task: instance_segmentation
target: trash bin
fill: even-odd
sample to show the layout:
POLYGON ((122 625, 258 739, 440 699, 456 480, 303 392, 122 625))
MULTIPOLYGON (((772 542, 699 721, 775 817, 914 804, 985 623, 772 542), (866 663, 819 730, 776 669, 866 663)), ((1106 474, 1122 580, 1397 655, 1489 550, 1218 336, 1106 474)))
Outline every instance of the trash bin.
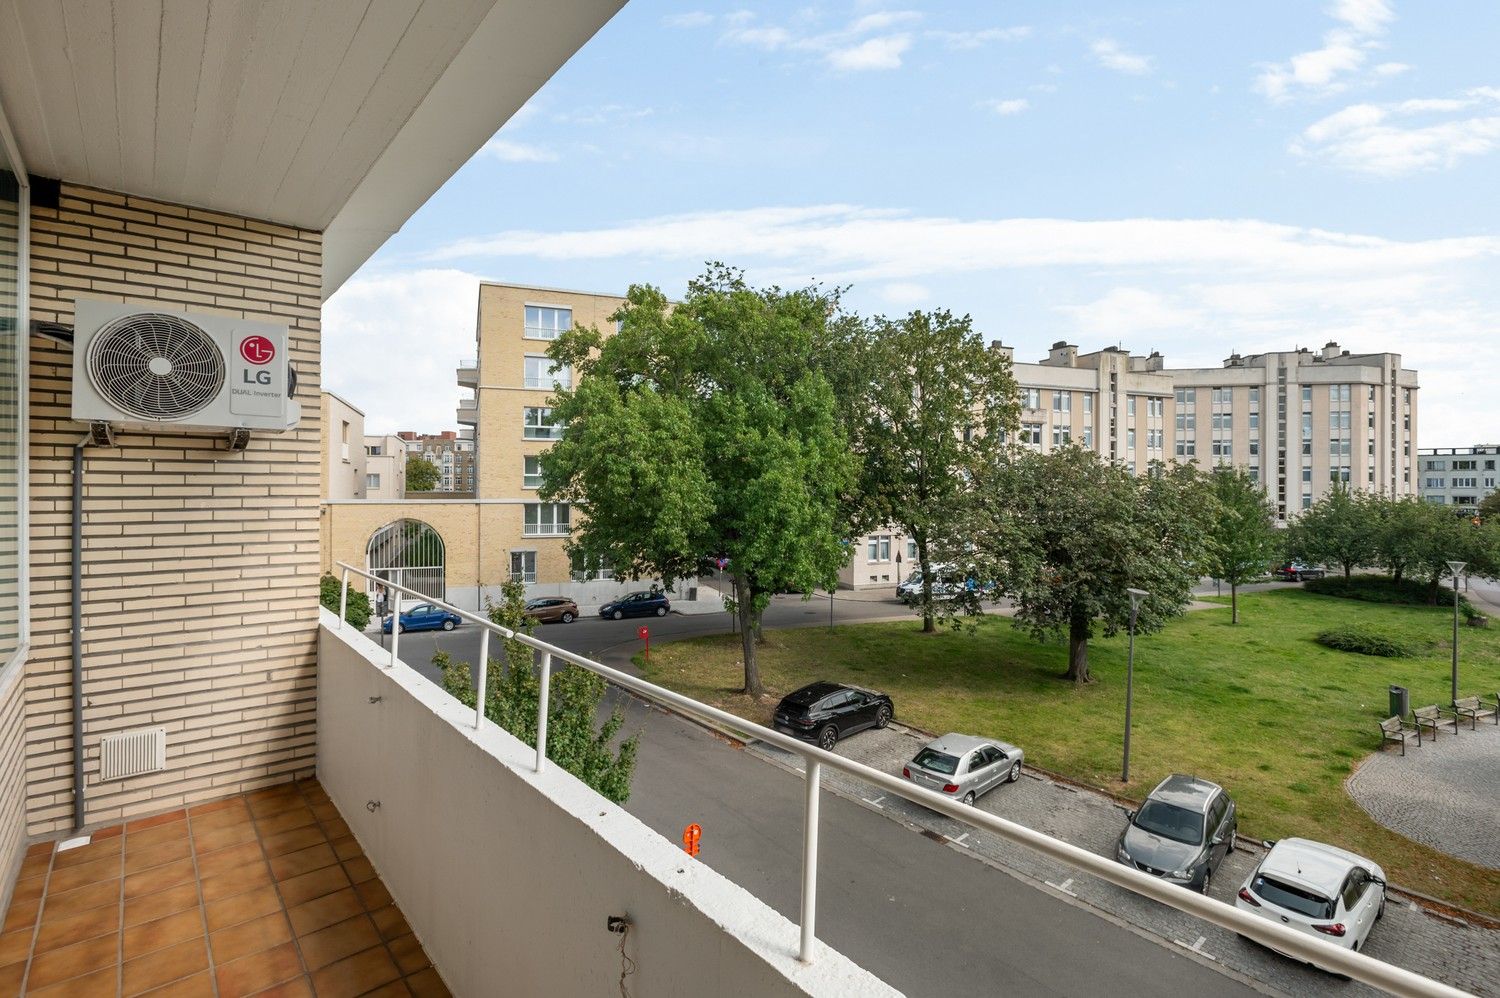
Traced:
POLYGON ((1389 687, 1389 716, 1404 717, 1410 713, 1408 688, 1402 686, 1393 685, 1389 687))

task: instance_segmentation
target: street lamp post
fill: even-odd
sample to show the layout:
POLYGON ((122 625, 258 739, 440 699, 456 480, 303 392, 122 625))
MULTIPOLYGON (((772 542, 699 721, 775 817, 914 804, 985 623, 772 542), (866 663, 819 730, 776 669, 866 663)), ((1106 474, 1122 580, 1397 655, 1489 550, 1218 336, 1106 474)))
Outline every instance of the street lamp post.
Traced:
POLYGON ((1466 566, 1466 562, 1454 560, 1446 562, 1453 576, 1453 627, 1451 681, 1451 702, 1456 705, 1459 695, 1459 578, 1460 574, 1466 566))
POLYGON ((1146 591, 1136 588, 1128 588, 1126 591, 1130 599, 1129 636, 1127 667, 1127 683, 1125 715, 1124 747, 1122 773, 1122 783, 1129 783, 1130 747, 1132 720, 1134 640, 1138 611, 1141 600, 1148 595, 1146 591))

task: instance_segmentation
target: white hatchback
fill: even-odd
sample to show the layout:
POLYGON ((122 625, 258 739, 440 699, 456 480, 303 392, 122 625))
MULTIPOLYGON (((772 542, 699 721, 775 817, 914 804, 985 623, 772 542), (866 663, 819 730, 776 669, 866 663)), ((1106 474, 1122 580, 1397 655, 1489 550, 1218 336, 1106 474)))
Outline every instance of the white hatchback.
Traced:
POLYGON ((1235 907, 1356 951, 1362 948, 1375 922, 1384 914, 1386 881, 1382 868, 1372 861, 1337 847, 1304 839, 1290 838, 1278 841, 1248 877, 1236 897, 1235 907))

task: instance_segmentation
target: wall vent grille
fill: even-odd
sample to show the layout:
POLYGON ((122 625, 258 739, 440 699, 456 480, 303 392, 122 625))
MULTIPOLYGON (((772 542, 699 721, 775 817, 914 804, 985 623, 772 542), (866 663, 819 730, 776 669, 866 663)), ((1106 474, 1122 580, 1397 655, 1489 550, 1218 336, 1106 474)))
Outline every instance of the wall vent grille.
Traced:
POLYGON ((158 727, 141 729, 103 736, 101 741, 99 781, 109 781, 165 770, 166 740, 166 729, 158 727))

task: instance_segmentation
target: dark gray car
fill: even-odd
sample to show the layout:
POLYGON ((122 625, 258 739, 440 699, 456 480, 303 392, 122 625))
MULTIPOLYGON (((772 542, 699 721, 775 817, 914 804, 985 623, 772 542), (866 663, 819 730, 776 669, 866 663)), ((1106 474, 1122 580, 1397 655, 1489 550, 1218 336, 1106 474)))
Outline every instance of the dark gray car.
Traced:
POLYGON ((1237 814, 1234 802, 1218 784, 1191 776, 1172 774, 1150 793, 1140 809, 1130 813, 1130 820, 1117 843, 1117 860, 1174 883, 1208 894, 1213 872, 1236 843, 1237 814))

